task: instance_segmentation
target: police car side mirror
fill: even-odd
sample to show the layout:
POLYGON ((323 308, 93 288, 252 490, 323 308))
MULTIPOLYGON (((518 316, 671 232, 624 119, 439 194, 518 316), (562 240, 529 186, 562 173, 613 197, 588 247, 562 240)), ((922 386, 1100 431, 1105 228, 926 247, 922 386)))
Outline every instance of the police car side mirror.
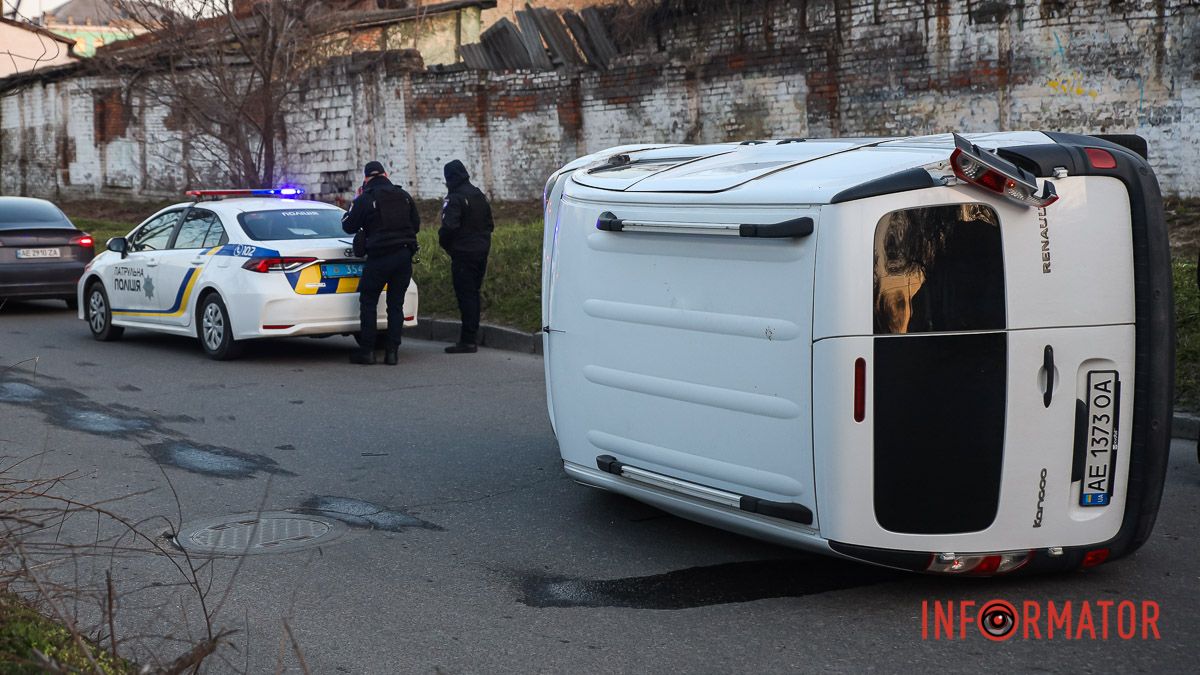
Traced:
POLYGON ((106 245, 108 250, 120 253, 123 259, 127 256, 128 243, 125 237, 118 237, 109 240, 106 245))

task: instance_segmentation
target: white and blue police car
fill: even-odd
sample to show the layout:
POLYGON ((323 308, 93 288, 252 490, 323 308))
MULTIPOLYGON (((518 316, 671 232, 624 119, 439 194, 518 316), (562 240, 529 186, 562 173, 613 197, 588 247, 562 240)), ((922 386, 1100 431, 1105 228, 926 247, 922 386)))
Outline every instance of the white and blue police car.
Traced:
MULTIPOLYGON (((341 228, 342 208, 320 202, 302 199, 299 187, 245 190, 199 190, 187 192, 195 201, 173 205, 157 212, 124 237, 110 239, 107 251, 95 257, 78 282, 79 318, 85 320, 97 341, 119 340, 126 327, 197 337, 205 352, 215 360, 235 358, 243 341, 270 337, 351 334, 359 331, 359 284, 364 260, 354 257, 350 239, 341 228)), ((418 290, 411 281, 404 299, 405 325, 416 325, 418 290)), ((379 327, 386 327, 385 290, 379 305, 379 327)))

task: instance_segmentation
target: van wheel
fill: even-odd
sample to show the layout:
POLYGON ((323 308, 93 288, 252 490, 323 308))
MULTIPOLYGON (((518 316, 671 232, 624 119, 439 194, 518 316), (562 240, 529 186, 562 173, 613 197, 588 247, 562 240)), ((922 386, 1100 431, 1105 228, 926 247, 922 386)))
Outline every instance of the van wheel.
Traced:
POLYGON ((219 295, 214 293, 204 297, 198 310, 197 335, 202 347, 207 355, 214 360, 229 360, 237 358, 240 354, 242 345, 234 340, 228 310, 219 295))
POLYGON ((86 315, 89 328, 95 340, 102 341, 114 341, 120 339, 125 328, 112 325, 112 315, 109 300, 101 282, 95 282, 88 288, 86 315))

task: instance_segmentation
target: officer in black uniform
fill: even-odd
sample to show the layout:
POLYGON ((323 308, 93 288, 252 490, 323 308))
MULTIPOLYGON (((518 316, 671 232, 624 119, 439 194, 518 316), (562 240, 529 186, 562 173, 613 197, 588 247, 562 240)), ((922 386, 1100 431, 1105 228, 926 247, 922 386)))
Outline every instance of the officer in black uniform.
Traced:
POLYGON ((486 270, 492 232, 494 228, 491 207, 483 193, 469 181, 469 174, 460 160, 453 160, 445 165, 444 173, 448 194, 444 201, 441 217, 442 225, 439 231, 439 243, 451 258, 452 282, 461 314, 461 329, 459 342, 444 349, 448 353, 473 353, 477 351, 481 305, 480 292, 486 270))
POLYGON ((361 325, 358 350, 351 354, 350 362, 360 364, 374 364, 377 329, 377 308, 379 297, 386 283, 388 290, 386 302, 388 322, 385 361, 386 365, 396 365, 404 321, 403 302, 412 274, 412 259, 417 249, 417 235, 420 225, 420 218, 413 199, 407 192, 392 183, 380 162, 372 161, 365 165, 363 186, 342 220, 343 229, 350 234, 362 233, 366 258, 363 274, 359 285, 361 325))

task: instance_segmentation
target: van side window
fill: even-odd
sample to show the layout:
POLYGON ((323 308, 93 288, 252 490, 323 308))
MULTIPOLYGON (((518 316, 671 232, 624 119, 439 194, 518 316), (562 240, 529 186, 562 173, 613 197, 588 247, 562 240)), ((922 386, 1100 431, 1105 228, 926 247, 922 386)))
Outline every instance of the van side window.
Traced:
POLYGON ((998 215, 990 206, 975 203, 926 207, 894 211, 885 215, 877 225, 874 238, 874 335, 957 331, 1004 330, 1006 323, 1005 295, 1001 237, 998 215))

